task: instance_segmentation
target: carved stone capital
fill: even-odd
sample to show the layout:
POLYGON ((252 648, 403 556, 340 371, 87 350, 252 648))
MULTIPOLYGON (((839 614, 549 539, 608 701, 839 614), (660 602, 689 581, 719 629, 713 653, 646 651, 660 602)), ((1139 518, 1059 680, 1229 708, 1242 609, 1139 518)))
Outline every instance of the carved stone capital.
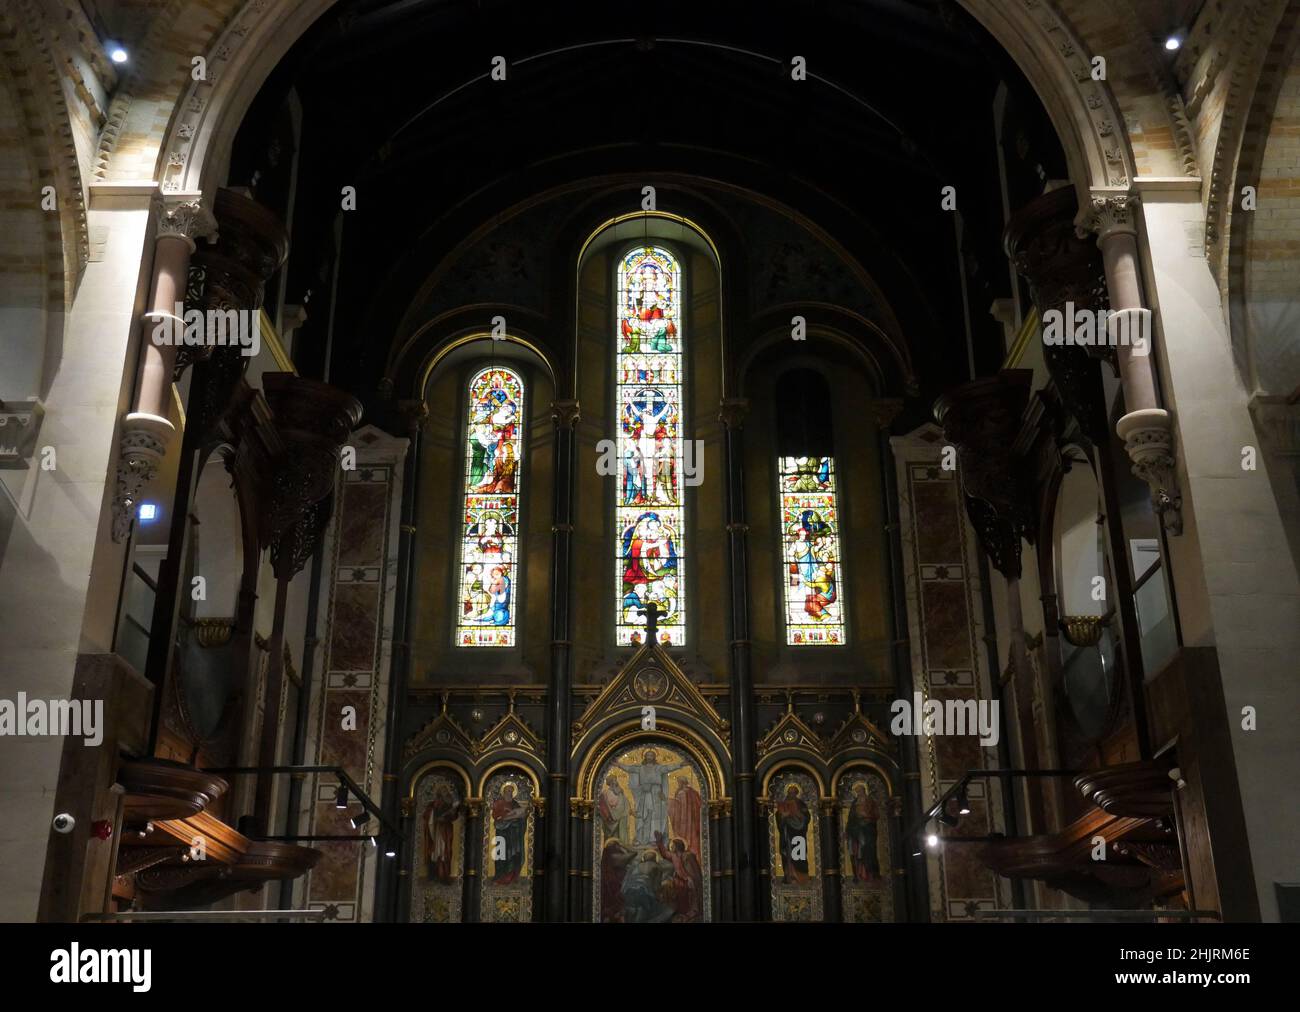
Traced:
POLYGON ((215 237, 217 230, 217 221, 212 212, 205 207, 200 199, 166 199, 158 219, 157 238, 179 238, 188 242, 192 252, 195 247, 195 240, 202 237, 215 237))
POLYGON ((748 398, 725 398, 720 401, 719 410, 719 420, 729 429, 737 429, 743 427, 744 421, 748 413, 749 407, 748 398))
POLYGON ((580 403, 575 399, 562 399, 552 402, 551 409, 553 422, 557 427, 570 428, 576 427, 580 420, 580 403))
POLYGON ((421 400, 412 399, 399 401, 397 408, 407 427, 408 434, 413 437, 426 426, 429 416, 428 404, 421 400))
POLYGON ((1089 207, 1083 217, 1081 233, 1094 232, 1098 234, 1098 243, 1103 244, 1114 235, 1123 234, 1137 235, 1136 217, 1139 198, 1137 194, 1125 192, 1109 193, 1102 191, 1094 191, 1089 207))
POLYGON ((1162 520, 1166 532, 1174 536, 1182 534, 1181 493, 1177 483, 1175 454, 1173 450, 1172 421, 1168 412, 1157 407, 1130 412, 1118 420, 1116 427, 1117 434, 1125 440, 1125 448, 1132 462, 1132 473, 1147 483, 1150 489, 1153 507, 1162 520))
POLYGON ((116 482, 116 491, 112 507, 112 537, 115 542, 123 542, 129 535, 136 508, 144 490, 155 478, 175 429, 167 419, 143 413, 131 413, 124 418, 120 440, 116 482))

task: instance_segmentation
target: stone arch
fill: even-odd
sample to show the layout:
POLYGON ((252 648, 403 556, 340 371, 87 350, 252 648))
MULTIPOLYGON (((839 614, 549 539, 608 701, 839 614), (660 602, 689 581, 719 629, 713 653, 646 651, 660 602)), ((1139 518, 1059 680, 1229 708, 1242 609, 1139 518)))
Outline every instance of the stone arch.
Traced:
MULTIPOLYGON (((1223 202, 1221 217, 1227 235, 1225 288, 1227 296, 1230 333, 1235 360, 1248 390, 1262 389, 1265 394, 1288 395, 1299 380, 1300 365, 1293 361, 1290 370, 1279 370, 1275 360, 1260 368, 1258 342, 1274 343, 1280 351, 1282 335, 1294 330, 1294 321, 1286 320, 1285 304, 1295 298, 1296 256, 1288 251, 1284 240, 1256 233, 1261 214, 1267 214, 1270 224, 1300 225, 1300 208, 1276 206, 1263 209, 1272 198, 1285 197, 1296 173, 1286 167, 1287 151, 1285 133, 1299 112, 1295 96, 1300 76, 1300 4, 1292 3, 1278 26, 1265 65, 1238 130, 1232 188, 1223 202), (1255 187, 1261 209, 1239 213, 1243 188, 1248 185, 1255 187), (1268 389, 1265 375, 1277 382, 1278 389, 1268 389), (1271 313, 1262 305, 1271 299, 1277 300, 1271 313)), ((1268 230, 1280 237, 1291 234, 1291 230, 1268 230)))
POLYGON ((1015 4, 999 0, 960 0, 963 7, 1000 43, 1025 75, 1047 111, 1064 149, 1071 180, 1078 190, 1080 208, 1090 206, 1090 189, 1130 186, 1137 169, 1123 116, 1109 82, 1091 80, 1091 52, 1054 5, 1043 0, 1023 0, 1015 4))
POLYGON ((17 403, 27 398, 46 398, 61 361, 66 319, 88 251, 85 198, 69 116, 52 53, 54 43, 47 37, 40 16, 16 7, 0 11, 0 137, 4 137, 5 201, 0 220, 10 240, 0 258, 0 293, 9 359, 4 383, 0 383, 0 399, 17 403), (53 187, 54 209, 46 210, 46 186, 53 187))

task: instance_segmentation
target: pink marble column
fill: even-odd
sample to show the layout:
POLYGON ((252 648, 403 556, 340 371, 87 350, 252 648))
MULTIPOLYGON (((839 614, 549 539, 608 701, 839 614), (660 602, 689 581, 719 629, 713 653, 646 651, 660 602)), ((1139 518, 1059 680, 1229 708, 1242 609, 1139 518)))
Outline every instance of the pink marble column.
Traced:
POLYGON ((1154 336, 1151 311, 1144 306, 1141 283, 1136 220, 1139 199, 1133 193, 1094 194, 1088 218, 1089 229, 1096 231, 1103 258, 1111 311, 1107 328, 1117 355, 1126 411, 1115 427, 1132 462, 1133 473, 1149 485, 1154 508, 1168 533, 1176 536, 1182 532, 1181 497, 1176 478, 1172 416, 1159 405, 1152 356, 1154 336))
POLYGON ((215 221, 196 198, 164 204, 159 217, 149 309, 141 318, 141 346, 132 411, 123 418, 117 472, 117 488, 113 506, 113 540, 120 542, 127 538, 141 492, 154 478, 176 430, 166 416, 179 347, 184 333, 183 307, 187 285, 190 258, 195 249, 195 237, 215 233, 215 221))

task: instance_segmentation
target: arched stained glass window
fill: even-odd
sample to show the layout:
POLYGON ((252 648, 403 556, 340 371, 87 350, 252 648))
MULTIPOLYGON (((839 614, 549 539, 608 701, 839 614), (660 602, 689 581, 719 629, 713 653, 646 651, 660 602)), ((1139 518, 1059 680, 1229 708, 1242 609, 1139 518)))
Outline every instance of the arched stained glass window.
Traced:
POLYGON ((786 632, 787 644, 796 646, 841 645, 845 643, 844 605, 840 566, 839 518, 834 459, 829 456, 779 457, 779 475, 784 559, 786 572, 785 589, 786 632))
POLYGON ((679 646, 685 643, 684 519, 682 469, 682 281, 680 268, 673 254, 657 246, 637 246, 627 251, 619 261, 617 279, 617 346, 615 377, 619 467, 616 500, 616 642, 621 646, 643 642, 648 604, 657 607, 659 641, 679 646))
POLYGON ((509 368, 494 366, 479 371, 470 381, 468 395, 462 550, 457 644, 464 647, 514 647, 517 621, 515 616, 524 390, 522 379, 509 368))
POLYGON ((782 375, 776 388, 778 488, 780 501, 786 640, 792 646, 839 646, 846 641, 839 510, 830 410, 832 401, 826 377, 809 369, 795 369, 782 375))

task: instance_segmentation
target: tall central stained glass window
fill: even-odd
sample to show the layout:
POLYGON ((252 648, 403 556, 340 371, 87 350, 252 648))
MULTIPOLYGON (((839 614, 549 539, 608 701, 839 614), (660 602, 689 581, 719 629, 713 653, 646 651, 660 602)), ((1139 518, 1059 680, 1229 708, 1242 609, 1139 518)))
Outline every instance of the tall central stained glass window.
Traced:
POLYGON ((615 525, 617 645, 644 643, 647 606, 656 605, 660 642, 677 646, 685 644, 684 498, 681 468, 683 297, 681 270, 675 257, 664 248, 644 245, 628 249, 619 261, 617 276, 617 349, 615 369, 618 469, 615 525))
POLYGON ((522 379, 510 368, 491 366, 476 373, 469 383, 468 396, 459 611, 456 630, 457 644, 463 647, 514 647, 516 630, 515 611, 524 387, 522 379))

